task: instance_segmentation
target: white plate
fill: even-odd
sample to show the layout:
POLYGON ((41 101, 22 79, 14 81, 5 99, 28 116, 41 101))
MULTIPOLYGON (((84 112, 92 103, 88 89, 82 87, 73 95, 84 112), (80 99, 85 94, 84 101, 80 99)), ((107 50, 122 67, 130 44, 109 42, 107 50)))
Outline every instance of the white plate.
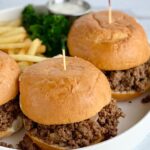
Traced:
MULTIPOLYGON (((141 142, 146 135, 150 132, 150 111, 149 113, 150 107, 150 103, 144 104, 141 103, 141 99, 146 95, 144 95, 135 100, 131 103, 127 102, 118 103, 118 104, 122 109, 126 115, 126 117, 125 118, 120 120, 120 123, 118 129, 119 129, 118 134, 116 137, 106 141, 100 143, 95 145, 84 148, 82 148, 80 149, 87 150, 100 150, 98 149, 105 150, 111 150, 109 149, 118 150, 133 150, 134 147, 141 142)), ((20 15, 22 10, 22 7, 17 7, 19 8, 13 8, 0 11, 0 21, 4 21, 16 19, 21 16, 20 15)), ((24 132, 22 129, 21 131, 17 133, 10 137, 3 139, 2 141, 15 145, 21 140, 24 133, 24 132)), ((0 147, 1 150, 9 150, 11 149, 7 148, 0 147)), ((43 9, 43 6, 40 6, 40 9, 46 10, 45 8, 43 9)))

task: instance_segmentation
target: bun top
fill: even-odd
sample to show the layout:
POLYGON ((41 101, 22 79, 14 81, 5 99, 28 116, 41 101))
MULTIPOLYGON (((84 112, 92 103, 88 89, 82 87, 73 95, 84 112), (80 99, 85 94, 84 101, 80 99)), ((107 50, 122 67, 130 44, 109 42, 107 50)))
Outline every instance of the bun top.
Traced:
POLYGON ((110 102, 111 98, 111 92, 109 84, 107 79, 102 72, 90 63, 80 58, 66 57, 67 70, 64 72, 63 66, 63 62, 62 58, 51 58, 44 61, 31 66, 26 69, 21 76, 20 81, 20 106, 23 112, 27 117, 36 122, 47 125, 57 124, 65 124, 77 122, 82 121, 93 116, 98 112, 106 105, 110 102))
POLYGON ((0 105, 2 105, 15 98, 18 93, 18 79, 20 72, 20 70, 18 64, 7 54, 1 51, 0 52, 0 105))
POLYGON ((81 57, 91 62, 99 68, 105 70, 123 70, 135 67, 146 62, 150 56, 150 50, 147 39, 146 35, 142 27, 138 24, 134 18, 127 15, 121 12, 117 11, 112 11, 112 22, 110 25, 108 22, 108 11, 98 12, 89 14, 81 17, 75 21, 70 31, 68 38, 68 44, 69 50, 71 55, 81 57))

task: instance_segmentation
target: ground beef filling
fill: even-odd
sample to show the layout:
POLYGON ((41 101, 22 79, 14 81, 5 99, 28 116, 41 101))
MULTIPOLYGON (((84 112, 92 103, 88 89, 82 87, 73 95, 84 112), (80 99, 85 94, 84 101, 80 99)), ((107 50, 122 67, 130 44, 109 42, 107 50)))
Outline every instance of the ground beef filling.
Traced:
POLYGON ((126 70, 118 71, 108 71, 104 72, 105 74, 108 78, 110 82, 112 90, 114 90, 116 92, 132 91, 142 92, 146 88, 150 81, 150 60, 144 64, 134 68, 126 70))
POLYGON ((24 136, 22 141, 20 141, 19 146, 18 144, 19 149, 24 150, 41 150, 38 146, 34 144, 30 138, 26 135, 24 136))
POLYGON ((13 145, 11 144, 9 144, 5 142, 0 142, 0 146, 6 147, 9 148, 13 148, 13 145))
POLYGON ((123 116, 121 109, 117 107, 116 102, 113 100, 110 104, 103 108, 96 116, 91 118, 87 120, 76 123, 63 125, 51 125, 49 126, 38 124, 25 117, 24 118, 25 129, 31 133, 33 135, 41 139, 47 143, 50 144, 56 144, 62 147, 75 148, 77 148, 87 146, 93 144, 93 143, 98 141, 99 142, 103 140, 106 140, 117 135, 117 131, 118 119, 123 116))
POLYGON ((11 126, 13 122, 17 117, 20 113, 20 109, 19 107, 18 100, 16 99, 11 101, 10 101, 7 103, 1 106, 0 107, 0 131, 4 131, 8 129, 10 126, 11 128, 11 126))
POLYGON ((149 95, 145 97, 144 97, 141 102, 144 103, 150 103, 150 95, 149 95))

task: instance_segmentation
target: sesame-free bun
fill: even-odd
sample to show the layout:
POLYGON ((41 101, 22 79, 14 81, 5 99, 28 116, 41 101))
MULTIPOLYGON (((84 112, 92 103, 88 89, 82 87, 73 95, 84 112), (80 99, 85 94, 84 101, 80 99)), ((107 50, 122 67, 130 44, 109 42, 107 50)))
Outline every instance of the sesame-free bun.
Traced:
POLYGON ((43 150, 65 150, 69 148, 58 147, 60 146, 57 145, 52 145, 45 142, 39 138, 32 135, 28 133, 27 135, 28 135, 33 142, 34 143, 40 148, 43 150))
POLYGON ((18 65, 13 58, 12 58, 7 54, 1 51, 0 52, 0 105, 2 105, 15 98, 18 93, 18 79, 20 72, 19 66, 18 65))
POLYGON ((66 62, 67 70, 65 71, 63 67, 63 58, 51 58, 41 62, 33 65, 25 69, 20 78, 20 106, 23 112, 27 117, 36 122, 47 125, 57 124, 67 124, 82 121, 89 118, 93 116, 98 112, 105 106, 110 103, 111 99, 111 91, 109 83, 107 79, 103 73, 92 64, 80 58, 70 57, 66 57, 66 62))
MULTIPOLYGON (((69 150, 70 148, 69 147, 65 147, 57 145, 52 145, 45 142, 39 138, 34 136, 29 133, 27 133, 27 134, 33 142, 34 143, 43 150, 69 150)), ((105 139, 102 137, 100 138, 93 143, 91 144, 96 144, 102 141, 103 140, 105 139)))
POLYGON ((22 128, 23 124, 23 123, 22 119, 19 115, 13 122, 11 127, 9 128, 5 131, 0 131, 0 139, 4 138, 5 137, 9 136, 15 133, 22 128))
POLYGON ((127 101, 125 100, 129 101, 130 99, 130 101, 135 99, 133 98, 136 98, 140 96, 144 93, 150 90, 150 82, 146 88, 144 88, 146 89, 141 92, 132 91, 126 92, 127 91, 123 92, 118 92, 112 91, 112 97, 118 101, 127 101))
POLYGON ((137 97, 140 97, 138 96, 142 95, 142 93, 133 91, 129 91, 131 92, 123 92, 125 93, 117 92, 112 92, 112 97, 118 101, 127 101, 125 100, 129 101, 130 99, 130 101, 137 97))
POLYGON ((110 25, 108 22, 108 11, 103 11, 99 12, 91 13, 81 17, 75 21, 69 33, 68 40, 68 46, 70 55, 80 57, 90 61, 91 62, 100 69, 105 70, 123 70, 135 67, 140 65, 144 63, 149 59, 150 55, 150 50, 147 38, 145 33, 142 27, 136 21, 133 17, 128 16, 128 15, 118 11, 112 11, 112 22, 110 25))

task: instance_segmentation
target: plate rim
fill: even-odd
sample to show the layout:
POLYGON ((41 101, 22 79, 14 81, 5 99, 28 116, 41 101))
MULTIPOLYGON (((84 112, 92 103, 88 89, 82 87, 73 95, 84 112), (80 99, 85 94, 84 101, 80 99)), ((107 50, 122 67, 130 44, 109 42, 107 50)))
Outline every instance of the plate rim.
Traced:
MULTIPOLYGON (((103 150, 108 150, 106 149, 105 148, 106 146, 107 148, 107 144, 108 146, 110 142, 111 143, 120 139, 128 138, 126 136, 130 133, 136 130, 138 129, 136 128, 140 128, 140 125, 141 127, 144 123, 144 126, 147 130, 148 128, 150 125, 150 124, 146 124, 148 125, 146 126, 145 127, 147 120, 150 120, 150 111, 146 113, 138 122, 128 129, 122 133, 113 138, 106 141, 104 141, 100 143, 94 145, 86 146, 88 147, 79 148, 79 150, 81 149, 82 150, 89 150, 89 149, 93 150, 98 148, 105 147, 104 148, 103 150)), ((18 12, 22 10, 25 6, 16 6, 18 7, 5 8, 1 10, 0 11, 0 15, 2 14, 9 13, 13 11, 18 11, 18 12)), ((18 150, 16 149, 8 148, 0 146, 0 148, 2 148, 4 150, 18 150)), ((47 5, 38 5, 32 4, 36 7, 44 7, 47 5)), ((6 20, 7 21, 12 20, 10 19, 7 20, 7 17, 6 20)), ((144 136, 145 137, 146 135, 146 131, 144 136)), ((2 20, 1 19, 0 17, 0 20, 1 21, 4 21, 2 20)), ((148 131, 147 134, 149 133, 148 131)))

